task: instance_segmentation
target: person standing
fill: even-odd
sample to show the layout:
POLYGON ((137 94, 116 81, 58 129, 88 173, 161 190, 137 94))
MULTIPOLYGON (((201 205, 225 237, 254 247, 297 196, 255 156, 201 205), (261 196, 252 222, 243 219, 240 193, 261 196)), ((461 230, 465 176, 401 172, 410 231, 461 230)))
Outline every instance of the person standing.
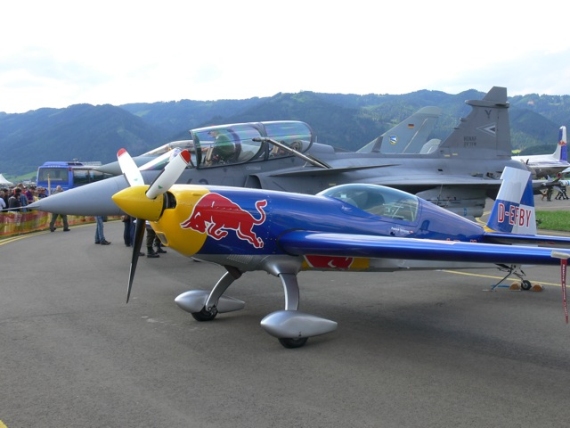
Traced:
POLYGON ((25 186, 21 187, 17 187, 20 191, 19 196, 20 202, 21 212, 26 212, 29 211, 25 208, 24 207, 28 205, 28 199, 26 195, 26 190, 25 186))
POLYGON ((147 257, 150 258, 156 258, 160 257, 158 253, 154 251, 153 247, 155 243, 155 239, 159 239, 156 237, 156 233, 152 227, 151 227, 149 222, 147 220, 146 225, 146 231, 147 257))
POLYGON ((95 244, 105 245, 109 245, 112 243, 108 241, 107 241, 104 236, 104 217, 102 216, 96 216, 96 223, 95 240, 95 244))
MULTIPOLYGON (((69 228, 68 221, 68 216, 65 214, 60 214, 52 213, 51 217, 50 226, 50 231, 53 232, 56 230, 55 224, 58 217, 61 217, 63 224, 63 231, 66 232, 70 230, 69 228)), ((62 186, 58 185, 55 190, 54 194, 63 192, 62 186)))
POLYGON ((130 247, 133 243, 131 239, 131 217, 125 214, 121 216, 121 221, 123 222, 124 228, 123 237, 125 245, 125 246, 130 247))
POLYGON ((5 203, 5 207, 9 206, 8 205, 8 200, 10 196, 10 192, 8 188, 4 188, 4 187, 0 189, 0 195, 3 199, 5 203))
POLYGON ((11 210, 17 211, 21 209, 22 205, 21 192, 21 188, 18 187, 14 188, 14 189, 12 194, 8 200, 8 209, 11 210))
POLYGON ((5 196, 5 191, 2 189, 0 189, 0 211, 3 211, 7 206, 5 196))

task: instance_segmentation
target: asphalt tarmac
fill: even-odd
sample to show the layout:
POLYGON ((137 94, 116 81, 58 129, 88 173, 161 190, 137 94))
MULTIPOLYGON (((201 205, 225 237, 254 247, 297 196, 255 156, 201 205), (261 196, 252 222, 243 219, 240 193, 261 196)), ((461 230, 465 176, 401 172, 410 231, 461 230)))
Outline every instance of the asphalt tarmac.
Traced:
POLYGON ((0 427, 21 427, 233 427, 567 427, 570 419, 570 326, 564 322, 558 267, 526 267, 529 279, 546 285, 544 292, 485 291, 503 275, 495 269, 460 272, 439 271, 392 273, 300 273, 302 310, 339 322, 337 332, 310 339, 304 348, 287 350, 258 325, 263 316, 283 307, 283 294, 279 279, 263 273, 244 274, 227 293, 246 302, 244 311, 220 315, 212 322, 199 323, 175 305, 173 298, 189 289, 210 288, 223 272, 219 266, 189 260, 171 251, 157 259, 140 259, 130 304, 124 304, 131 251, 122 242, 122 223, 109 221, 104 229, 111 246, 94 245, 94 225, 75 227, 69 233, 45 232, 0 242, 0 258, 2 262, 0 312, 0 427))

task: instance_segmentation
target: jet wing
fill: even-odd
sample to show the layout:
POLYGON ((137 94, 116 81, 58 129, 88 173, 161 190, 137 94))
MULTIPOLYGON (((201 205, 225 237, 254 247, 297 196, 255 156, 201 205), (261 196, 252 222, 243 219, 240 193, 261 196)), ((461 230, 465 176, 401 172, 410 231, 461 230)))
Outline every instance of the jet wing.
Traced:
MULTIPOLYGON (((351 182, 363 182, 401 188, 405 186, 421 187, 425 187, 445 185, 447 186, 454 185, 469 186, 473 185, 482 186, 486 185, 493 188, 499 188, 502 182, 500 179, 496 179, 462 175, 458 175, 448 174, 444 175, 433 173, 435 174, 420 174, 409 176, 398 174, 383 175, 371 177, 367 176, 362 180, 351 180, 351 182)), ((282 177, 308 177, 337 175, 343 173, 352 172, 356 172, 378 168, 382 168, 400 166, 400 164, 390 163, 391 164, 362 165, 324 169, 310 167, 294 170, 270 172, 265 175, 273 178, 282 177)))
MULTIPOLYGON (((499 179, 463 175, 447 174, 435 174, 416 174, 409 176, 398 174, 381 175, 377 176, 366 175, 362 180, 355 179, 350 181, 354 183, 359 182, 382 185, 401 188, 405 186, 420 187, 425 187, 445 185, 448 186, 452 185, 467 186, 475 185, 480 186, 488 186, 494 188, 500 187, 502 181, 499 179)), ((337 175, 349 172, 357 172, 379 168, 395 167, 402 165, 395 163, 386 163, 388 164, 365 165, 356 165, 343 167, 321 168, 308 167, 300 169, 285 170, 265 173, 266 176, 274 178, 282 177, 286 178, 295 177, 308 177, 337 175)))
POLYGON ((396 166, 400 164, 380 164, 378 165, 353 166, 334 168, 329 168, 325 169, 321 168, 312 168, 312 167, 304 169, 280 172, 271 173, 267 174, 272 177, 300 177, 320 175, 333 175, 348 172, 364 170, 369 169, 389 167, 396 166))
POLYGON ((507 264, 559 264, 560 260, 552 257, 552 249, 536 247, 449 241, 364 235, 302 231, 294 231, 285 234, 279 240, 281 247, 288 253, 299 256, 314 255, 345 257, 379 258, 421 260, 431 260, 507 264))

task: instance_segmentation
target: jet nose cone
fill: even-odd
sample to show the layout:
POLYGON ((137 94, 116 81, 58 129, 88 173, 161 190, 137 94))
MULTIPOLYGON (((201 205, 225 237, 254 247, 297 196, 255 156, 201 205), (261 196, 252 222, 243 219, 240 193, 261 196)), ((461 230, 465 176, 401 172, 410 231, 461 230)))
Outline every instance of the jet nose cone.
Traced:
POLYGON ((123 190, 117 193, 112 196, 113 201, 125 212, 131 216, 151 221, 158 221, 163 211, 163 203, 164 199, 162 195, 160 195, 154 199, 149 199, 146 195, 149 186, 135 186, 123 190))
POLYGON ((128 184, 123 176, 118 176, 68 190, 39 200, 30 205, 29 208, 60 214, 92 216, 105 215, 119 215, 123 213, 111 199, 112 195, 127 187, 128 184))
POLYGON ((100 172, 115 175, 119 175, 122 173, 120 167, 119 163, 116 161, 110 163, 96 167, 95 169, 100 172))

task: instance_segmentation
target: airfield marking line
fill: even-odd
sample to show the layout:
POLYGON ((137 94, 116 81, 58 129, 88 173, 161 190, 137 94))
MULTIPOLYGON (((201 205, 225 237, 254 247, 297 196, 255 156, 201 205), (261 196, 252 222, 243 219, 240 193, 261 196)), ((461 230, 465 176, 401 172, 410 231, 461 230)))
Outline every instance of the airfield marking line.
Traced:
MULTIPOLYGON (((0 246, 8 243, 17 241, 18 240, 31 237, 36 236, 40 234, 46 234, 50 231, 48 230, 44 230, 40 231, 34 231, 20 235, 4 238, 0 238, 0 246)), ((80 224, 74 225, 73 226, 74 229, 82 227, 85 227, 94 225, 96 223, 88 223, 84 224, 80 224)), ((4 428, 1 426, 0 424, 0 428, 4 428)), ((114 221, 116 220, 111 220, 114 221)))
MULTIPOLYGON (((0 246, 23 239, 29 237, 29 235, 18 235, 20 236, 16 236, 7 238, 0 240, 0 246)), ((4 428, 1 426, 0 424, 0 428, 4 428)))
MULTIPOLYGON (((442 272, 459 275, 471 276, 484 278, 497 279, 501 279, 504 277, 502 276, 497 276, 482 274, 478 274, 474 273, 464 272, 449 270, 441 270, 442 272)), ((536 281, 542 285, 555 286, 560 286, 560 284, 546 282, 536 281)))
POLYGON ((7 427, 0 419, 0 428, 7 428, 7 427))

